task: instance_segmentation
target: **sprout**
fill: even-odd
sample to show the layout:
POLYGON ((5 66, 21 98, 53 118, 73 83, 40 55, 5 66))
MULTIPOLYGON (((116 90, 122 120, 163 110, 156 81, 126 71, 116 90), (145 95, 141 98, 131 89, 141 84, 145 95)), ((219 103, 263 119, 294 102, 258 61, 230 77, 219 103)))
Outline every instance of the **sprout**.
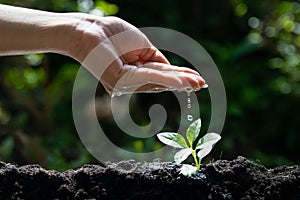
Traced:
POLYGON ((178 164, 182 163, 185 159, 186 160, 191 154, 195 162, 196 167, 190 165, 184 164, 181 169, 181 173, 186 176, 190 176, 196 173, 197 170, 200 170, 201 161, 205 156, 209 154, 212 149, 214 144, 218 142, 221 138, 220 134, 212 133, 208 133, 198 140, 197 139, 199 135, 201 127, 201 119, 198 119, 191 124, 188 128, 186 132, 186 136, 187 142, 183 136, 177 133, 168 132, 164 132, 157 134, 158 139, 163 143, 172 147, 181 149, 174 155, 174 161, 178 164))

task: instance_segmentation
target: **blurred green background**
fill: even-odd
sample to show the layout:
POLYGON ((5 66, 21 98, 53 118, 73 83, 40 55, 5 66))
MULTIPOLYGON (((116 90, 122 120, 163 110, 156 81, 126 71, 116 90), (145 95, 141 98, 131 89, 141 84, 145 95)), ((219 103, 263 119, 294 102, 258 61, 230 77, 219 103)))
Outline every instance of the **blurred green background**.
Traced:
MULTIPOLYGON (((226 88, 228 104, 227 116, 221 140, 205 162, 215 159, 231 159, 241 155, 268 166, 299 164, 300 122, 300 1, 256 0, 212 0, 208 1, 200 0, 154 0, 150 1, 130 0, 59 0, 0 0, 1 3, 58 12, 83 12, 117 16, 139 27, 149 26, 170 28, 188 35, 200 43, 210 54, 219 68, 226 88)), ((79 139, 73 123, 71 107, 73 82, 80 64, 67 57, 53 54, 35 54, 23 56, 0 57, 0 160, 20 164, 37 163, 49 169, 65 170, 69 168, 75 168, 87 163, 98 163, 86 150, 79 139)), ((146 94, 136 95, 130 106, 132 118, 139 125, 147 124, 149 120, 147 114, 150 106, 156 103, 164 105, 168 113, 168 118, 164 130, 175 131, 181 118, 178 104, 173 94, 168 92, 159 94, 146 94)), ((153 138, 146 140, 134 140, 126 138, 114 123, 108 106, 109 98, 100 84, 97 97, 99 120, 105 131, 109 131, 111 139, 123 147, 136 152, 148 151, 160 147, 159 143, 153 138)), ((197 92, 200 104, 201 115, 204 125, 203 134, 208 125, 210 116, 210 99, 207 91, 197 92)), ((183 66, 190 66, 186 61, 175 55, 165 52, 171 63, 183 66)))

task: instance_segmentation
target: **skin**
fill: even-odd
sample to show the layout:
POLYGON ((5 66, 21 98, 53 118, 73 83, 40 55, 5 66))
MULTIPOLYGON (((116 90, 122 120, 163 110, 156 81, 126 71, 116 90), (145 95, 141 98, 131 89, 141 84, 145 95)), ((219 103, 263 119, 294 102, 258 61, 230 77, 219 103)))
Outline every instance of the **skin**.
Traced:
POLYGON ((134 87, 138 86, 137 91, 147 92, 155 90, 164 91, 169 89, 181 91, 186 87, 190 87, 194 90, 199 90, 205 86, 205 81, 197 72, 188 68, 175 66, 171 65, 161 52, 154 47, 144 34, 132 25, 121 19, 116 17, 101 17, 80 13, 55 13, 16 7, 4 5, 0 5, 0 56, 32 54, 33 53, 57 53, 71 57, 79 62, 91 72, 103 85, 110 95, 114 90, 121 91, 129 88, 133 88, 131 92, 136 92, 134 87))

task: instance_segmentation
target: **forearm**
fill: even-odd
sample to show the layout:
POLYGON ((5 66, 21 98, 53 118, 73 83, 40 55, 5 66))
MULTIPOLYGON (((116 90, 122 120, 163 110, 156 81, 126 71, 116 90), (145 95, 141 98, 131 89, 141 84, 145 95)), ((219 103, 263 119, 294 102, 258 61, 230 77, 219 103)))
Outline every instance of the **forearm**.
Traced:
POLYGON ((28 9, 9 6, 4 5, 0 5, 0 55, 17 55, 33 53, 51 52, 69 55, 72 48, 76 45, 75 41, 77 36, 73 33, 80 20, 77 18, 69 14, 61 14, 28 9))

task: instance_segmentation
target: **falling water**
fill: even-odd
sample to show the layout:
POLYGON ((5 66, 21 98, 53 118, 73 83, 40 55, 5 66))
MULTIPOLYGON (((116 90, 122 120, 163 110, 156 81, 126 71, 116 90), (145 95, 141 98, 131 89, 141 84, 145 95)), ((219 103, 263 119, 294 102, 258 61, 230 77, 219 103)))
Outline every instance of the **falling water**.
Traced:
POLYGON ((191 88, 186 88, 185 90, 187 93, 187 110, 188 108, 187 115, 187 120, 189 121, 193 121, 193 117, 190 113, 189 115, 192 106, 190 105, 192 105, 191 102, 190 93, 194 90, 191 88))

